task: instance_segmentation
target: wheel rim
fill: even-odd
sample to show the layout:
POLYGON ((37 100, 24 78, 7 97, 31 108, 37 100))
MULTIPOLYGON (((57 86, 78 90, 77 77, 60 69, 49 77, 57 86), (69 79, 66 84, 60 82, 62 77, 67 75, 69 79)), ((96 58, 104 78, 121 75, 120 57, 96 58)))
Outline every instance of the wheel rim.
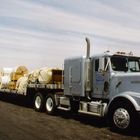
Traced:
POLYGON ((41 106, 41 100, 40 96, 37 96, 35 100, 35 105, 38 110, 41 106))
POLYGON ((130 122, 130 116, 127 110, 123 108, 118 108, 114 113, 113 118, 114 122, 117 127, 121 129, 125 129, 129 126, 130 122))
POLYGON ((46 101, 46 107, 47 111, 50 111, 48 112, 52 111, 53 107, 53 102, 52 98, 49 97, 46 101))

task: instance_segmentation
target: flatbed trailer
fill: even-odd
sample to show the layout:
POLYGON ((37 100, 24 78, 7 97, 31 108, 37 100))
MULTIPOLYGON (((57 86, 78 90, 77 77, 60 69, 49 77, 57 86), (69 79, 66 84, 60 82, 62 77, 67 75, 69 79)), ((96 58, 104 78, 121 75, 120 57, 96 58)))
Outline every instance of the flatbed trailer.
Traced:
POLYGON ((63 84, 28 84, 27 87, 27 91, 26 93, 22 92, 23 93, 16 91, 18 90, 4 89, 0 89, 0 92, 3 93, 7 93, 16 94, 25 95, 26 97, 26 95, 31 93, 28 93, 29 90, 40 91, 38 90, 43 90, 53 92, 51 91, 58 92, 63 92, 63 84))

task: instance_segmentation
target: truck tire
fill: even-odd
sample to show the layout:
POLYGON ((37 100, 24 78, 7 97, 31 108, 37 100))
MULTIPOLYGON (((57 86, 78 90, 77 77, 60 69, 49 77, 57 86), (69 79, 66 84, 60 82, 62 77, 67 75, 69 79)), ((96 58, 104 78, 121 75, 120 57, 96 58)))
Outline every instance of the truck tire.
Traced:
POLYGON ((46 112, 47 114, 52 115, 54 114, 56 110, 56 106, 55 99, 53 94, 48 94, 46 98, 46 104, 45 102, 46 112))
POLYGON ((39 92, 35 94, 34 99, 34 109, 39 112, 43 111, 44 109, 44 96, 40 93, 39 92))
POLYGON ((109 120, 110 126, 113 131, 124 132, 129 132, 134 126, 136 119, 136 112, 134 108, 130 103, 124 102, 117 102, 117 104, 114 104, 111 108, 109 114, 109 120))

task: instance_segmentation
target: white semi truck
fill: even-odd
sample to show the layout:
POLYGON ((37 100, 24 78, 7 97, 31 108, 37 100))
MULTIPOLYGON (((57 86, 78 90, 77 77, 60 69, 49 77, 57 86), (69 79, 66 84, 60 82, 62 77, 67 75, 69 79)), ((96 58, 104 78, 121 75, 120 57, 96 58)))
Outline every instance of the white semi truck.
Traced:
MULTIPOLYGON (((84 113, 100 117, 106 117, 109 121, 111 127, 121 131, 126 131, 131 129, 137 122, 139 117, 140 111, 140 58, 132 55, 132 53, 126 54, 122 52, 118 52, 114 54, 107 52, 102 55, 94 56, 90 56, 90 44, 89 39, 86 38, 87 44, 87 53, 86 57, 78 57, 66 59, 64 62, 64 72, 55 73, 60 76, 61 74, 63 80, 62 84, 54 84, 56 83, 48 84, 32 83, 28 83, 27 88, 25 95, 30 96, 33 101, 34 107, 36 111, 41 111, 45 109, 48 114, 52 114, 55 113, 56 109, 60 109, 69 110, 75 113, 77 112, 84 113)), ((1 93, 2 92, 18 93, 14 90, 1 89, 1 93)))

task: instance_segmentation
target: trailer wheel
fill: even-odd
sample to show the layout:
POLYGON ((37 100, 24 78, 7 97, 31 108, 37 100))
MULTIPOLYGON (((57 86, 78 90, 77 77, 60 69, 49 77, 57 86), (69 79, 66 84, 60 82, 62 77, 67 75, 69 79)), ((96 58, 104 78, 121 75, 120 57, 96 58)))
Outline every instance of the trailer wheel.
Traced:
POLYGON ((44 109, 44 96, 40 93, 39 92, 35 94, 34 99, 34 109, 39 112, 43 111, 44 109))
POLYGON ((48 94, 46 98, 46 104, 45 105, 46 109, 46 113, 50 115, 54 114, 56 110, 56 106, 55 99, 53 94, 48 94))
POLYGON ((119 103, 118 101, 118 104, 113 105, 113 107, 111 107, 109 114, 109 120, 110 126, 112 129, 113 130, 121 132, 127 132, 131 130, 134 126, 136 118, 136 112, 134 108, 130 103, 125 102, 121 103, 123 102, 119 103))

